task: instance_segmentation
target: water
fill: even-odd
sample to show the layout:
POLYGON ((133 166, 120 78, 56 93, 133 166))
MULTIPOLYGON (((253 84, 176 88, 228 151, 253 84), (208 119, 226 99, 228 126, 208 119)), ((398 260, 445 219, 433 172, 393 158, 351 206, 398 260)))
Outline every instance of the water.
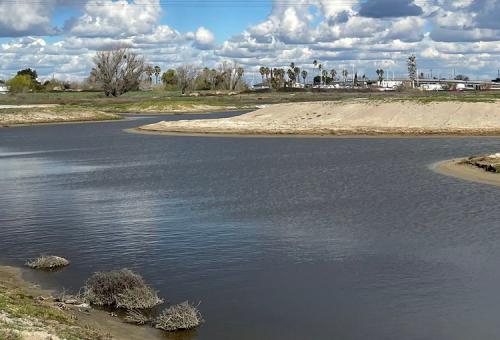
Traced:
POLYGON ((92 272, 126 267, 139 272, 172 304, 188 300, 199 305, 207 322, 191 336, 206 339, 491 339, 500 337, 498 318, 500 311, 500 188, 439 175, 429 169, 429 165, 439 160, 478 153, 497 152, 500 148, 499 138, 402 139, 254 138, 171 137, 125 133, 123 129, 161 120, 166 117, 150 117, 124 122, 0 129, 0 260, 5 264, 22 265, 25 259, 46 253, 68 257, 73 264, 63 272, 30 274, 50 286, 76 290, 92 272))

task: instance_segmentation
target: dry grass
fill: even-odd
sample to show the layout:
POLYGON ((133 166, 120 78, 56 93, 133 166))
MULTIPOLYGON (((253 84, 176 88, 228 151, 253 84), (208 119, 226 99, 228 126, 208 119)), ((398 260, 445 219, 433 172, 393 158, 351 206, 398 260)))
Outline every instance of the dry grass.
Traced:
POLYGON ((125 321, 129 323, 137 324, 138 325, 143 325, 150 322, 151 321, 151 317, 143 312, 142 310, 133 309, 128 311, 125 317, 125 321))
POLYGON ((46 269, 51 270, 61 268, 69 265, 70 263, 69 261, 64 258, 56 256, 41 256, 36 259, 27 261, 26 264, 29 267, 33 269, 46 269))
POLYGON ((158 297, 157 292, 147 285, 141 276, 126 269, 107 272, 98 272, 88 279, 83 289, 83 296, 85 300, 91 304, 99 306, 111 306, 119 308, 134 309, 144 309, 151 308, 163 302, 163 300, 158 297))
POLYGON ((192 305, 186 302, 180 304, 172 306, 163 311, 161 315, 155 320, 155 327, 166 331, 170 331, 187 330, 195 328, 199 326, 203 321, 201 314, 197 308, 197 307, 192 305))

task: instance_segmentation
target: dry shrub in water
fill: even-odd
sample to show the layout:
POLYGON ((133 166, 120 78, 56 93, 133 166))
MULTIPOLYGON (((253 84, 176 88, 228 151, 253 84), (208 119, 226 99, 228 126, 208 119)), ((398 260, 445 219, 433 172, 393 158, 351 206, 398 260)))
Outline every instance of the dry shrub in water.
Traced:
POLYGON ((194 306, 189 304, 188 301, 180 304, 172 306, 163 311, 161 315, 156 318, 155 323, 155 327, 167 331, 187 330, 198 327, 203 321, 201 314, 198 309, 194 306))
POLYGON ((151 308, 163 302, 152 288, 146 285, 142 277, 125 268, 121 270, 106 272, 97 272, 87 280, 83 289, 83 295, 86 301, 92 304, 100 306, 112 306, 120 308, 133 309, 144 309, 151 308))
POLYGON ((42 256, 36 259, 27 261, 26 264, 29 267, 33 269, 56 269, 64 267, 69 265, 70 263, 69 261, 64 258, 56 256, 42 256))

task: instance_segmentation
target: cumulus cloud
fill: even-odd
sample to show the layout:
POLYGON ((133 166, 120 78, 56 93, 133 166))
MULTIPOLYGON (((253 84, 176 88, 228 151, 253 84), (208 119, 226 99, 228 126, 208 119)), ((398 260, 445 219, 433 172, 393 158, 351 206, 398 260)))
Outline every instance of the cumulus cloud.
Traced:
POLYGON ((423 10, 411 0, 373 0, 362 3, 359 13, 361 16, 377 18, 397 17, 418 16, 422 14, 423 10))
POLYGON ((215 41, 215 37, 213 33, 209 30, 204 27, 199 27, 194 33, 188 34, 188 38, 189 38, 194 40, 194 44, 197 48, 201 50, 205 50, 212 49, 214 46, 215 41))
POLYGON ((137 0, 130 3, 125 0, 116 1, 104 0, 90 0, 85 6, 85 13, 81 16, 68 21, 65 25, 65 29, 68 34, 81 37, 124 37, 134 35, 152 33, 157 25, 161 16, 162 10, 159 0, 137 0))
POLYGON ((500 0, 275 0, 269 14, 240 33, 219 44, 209 27, 200 27, 192 32, 181 32, 161 21, 163 10, 160 0, 92 0, 80 1, 79 15, 68 21, 64 27, 53 28, 50 19, 57 6, 70 4, 70 0, 44 0, 46 6, 38 8, 35 1, 28 10, 23 2, 0 3, 0 31, 0 35, 13 38, 0 45, 0 78, 8 77, 21 67, 35 67, 42 76, 57 75, 80 78, 87 76, 95 51, 117 47, 127 47, 145 56, 148 62, 160 65, 164 69, 185 63, 212 66, 220 61, 229 59, 247 67, 247 73, 256 72, 260 66, 285 67, 292 61, 304 68, 311 68, 311 60, 317 59, 328 69, 355 68, 360 72, 369 75, 378 67, 386 67, 402 75, 406 73, 405 61, 410 53, 417 53, 419 68, 432 68, 437 75, 440 69, 458 68, 484 78, 500 64, 500 15, 500 0), (59 41, 29 36, 60 34, 59 41))

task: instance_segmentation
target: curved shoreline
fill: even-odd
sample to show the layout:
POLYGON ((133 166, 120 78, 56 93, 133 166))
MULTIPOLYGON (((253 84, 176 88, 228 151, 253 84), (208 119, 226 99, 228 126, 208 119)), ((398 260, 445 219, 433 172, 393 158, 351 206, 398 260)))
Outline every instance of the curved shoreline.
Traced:
POLYGON ((291 136, 448 136, 500 136, 500 103, 469 103, 453 102, 424 104, 412 102, 390 102, 318 102, 283 104, 278 104, 237 116, 227 118, 194 120, 164 121, 139 127, 138 130, 156 133, 168 133, 200 135, 291 136))
POLYGON ((438 173, 448 176, 460 179, 478 183, 487 184, 500 187, 500 174, 491 173, 477 167, 471 165, 463 164, 459 163, 465 159, 455 159, 451 160, 448 160, 436 163, 431 166, 432 169, 438 173))

